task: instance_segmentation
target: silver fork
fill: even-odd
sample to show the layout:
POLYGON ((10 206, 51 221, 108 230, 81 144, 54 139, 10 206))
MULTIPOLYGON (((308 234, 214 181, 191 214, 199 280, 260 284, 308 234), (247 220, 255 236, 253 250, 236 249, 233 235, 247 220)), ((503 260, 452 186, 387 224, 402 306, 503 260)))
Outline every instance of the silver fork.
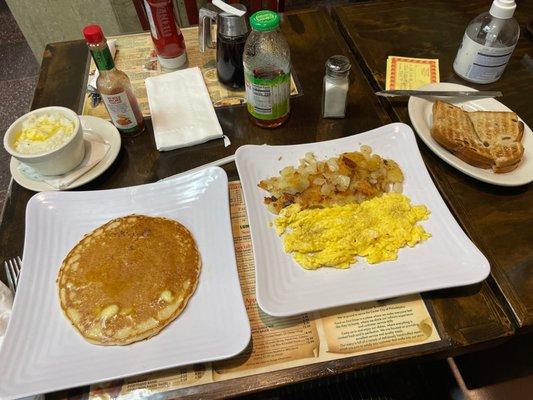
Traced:
POLYGON ((14 294, 17 288, 19 280, 20 272, 22 265, 22 259, 18 256, 9 260, 5 261, 4 266, 5 268, 8 285, 13 294, 14 294))

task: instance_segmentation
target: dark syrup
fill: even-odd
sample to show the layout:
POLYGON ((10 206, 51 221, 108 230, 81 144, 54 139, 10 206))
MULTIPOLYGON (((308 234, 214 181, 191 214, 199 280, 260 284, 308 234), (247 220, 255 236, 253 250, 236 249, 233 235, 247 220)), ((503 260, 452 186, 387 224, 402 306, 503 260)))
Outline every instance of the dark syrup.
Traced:
POLYGON ((244 47, 246 42, 246 35, 233 38, 228 38, 219 34, 217 38, 217 73, 219 82, 232 89, 239 89, 244 87, 244 79, 243 56, 244 47))

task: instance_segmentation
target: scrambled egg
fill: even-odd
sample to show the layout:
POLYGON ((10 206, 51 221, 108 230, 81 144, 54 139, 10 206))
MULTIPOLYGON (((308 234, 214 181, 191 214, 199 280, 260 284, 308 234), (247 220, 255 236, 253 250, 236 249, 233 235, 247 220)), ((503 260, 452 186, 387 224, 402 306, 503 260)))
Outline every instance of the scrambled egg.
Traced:
POLYGON ((302 210, 300 204, 293 204, 283 209, 274 222, 278 234, 283 236, 284 249, 305 269, 315 269, 323 267, 347 268, 356 261, 356 256, 366 257, 367 261, 372 264, 384 261, 396 260, 399 249, 407 245, 411 247, 431 237, 418 222, 427 219, 430 212, 425 205, 411 206, 409 197, 398 193, 390 193, 356 204, 302 210))

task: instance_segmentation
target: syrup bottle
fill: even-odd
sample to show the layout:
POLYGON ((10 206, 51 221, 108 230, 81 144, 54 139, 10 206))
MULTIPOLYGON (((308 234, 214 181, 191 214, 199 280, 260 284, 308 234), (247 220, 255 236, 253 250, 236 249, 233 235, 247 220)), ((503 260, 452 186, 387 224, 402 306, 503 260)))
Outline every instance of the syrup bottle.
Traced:
POLYGON ((113 123, 120 132, 122 134, 129 137, 137 135, 144 131, 145 127, 142 113, 128 77, 125 73, 115 68, 114 60, 108 47, 107 42, 99 25, 90 25, 83 28, 83 33, 93 58, 99 71, 99 75, 96 83, 98 92, 101 96, 113 123))

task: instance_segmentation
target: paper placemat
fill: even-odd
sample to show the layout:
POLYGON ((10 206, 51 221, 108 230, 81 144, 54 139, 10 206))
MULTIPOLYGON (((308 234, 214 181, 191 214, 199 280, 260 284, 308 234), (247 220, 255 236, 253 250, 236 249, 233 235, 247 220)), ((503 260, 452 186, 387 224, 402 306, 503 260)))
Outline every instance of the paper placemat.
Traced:
POLYGON ((123 400, 159 393, 164 393, 186 387, 231 379, 298 366, 439 341, 440 337, 422 298, 418 295, 405 296, 401 298, 355 305, 291 317, 277 318, 263 313, 258 306, 255 297, 255 276, 251 238, 240 181, 229 182, 230 207, 238 271, 243 295, 251 326, 253 347, 249 347, 239 355, 229 360, 167 370, 103 384, 92 385, 89 395, 90 400, 110 399, 123 400))
MULTIPOLYGON (((133 88, 144 116, 150 116, 150 113, 144 80, 149 77, 156 76, 170 71, 162 71, 157 60, 151 37, 148 31, 138 34, 115 36, 107 38, 116 40, 116 47, 115 66, 129 76, 133 88)), ((199 51, 198 36, 198 27, 181 28, 186 44, 188 61, 186 67, 193 67, 198 66, 202 73, 210 96, 214 106, 218 107, 240 105, 245 103, 245 90, 229 90, 218 82, 216 70, 216 49, 207 48, 204 53, 199 51)), ((91 100, 86 92, 84 99, 82 114, 94 116, 108 120, 109 116, 102 102, 95 109, 91 105, 91 100)), ((298 89, 295 79, 291 75, 291 95, 297 95, 302 91, 298 89)), ((96 67, 94 62, 91 58, 89 77, 93 75, 96 67)))
POLYGON ((414 90, 431 83, 440 83, 439 68, 439 59, 433 59, 412 58, 396 56, 389 56, 387 60, 386 73, 386 90, 414 90))

